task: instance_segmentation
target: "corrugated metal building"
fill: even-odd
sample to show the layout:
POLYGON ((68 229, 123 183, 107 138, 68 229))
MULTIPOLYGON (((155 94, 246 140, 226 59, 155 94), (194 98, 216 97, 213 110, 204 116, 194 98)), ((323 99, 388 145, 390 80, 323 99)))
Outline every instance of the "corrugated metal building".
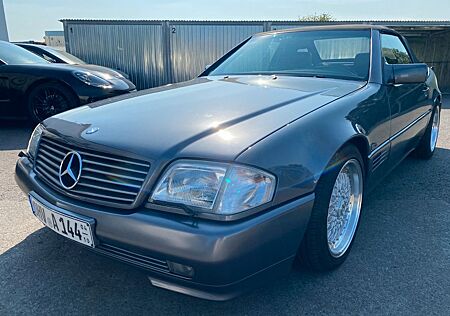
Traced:
POLYGON ((407 37, 418 58, 434 67, 443 91, 450 92, 450 21, 343 21, 321 22, 275 21, 128 21, 106 20, 63 20, 66 50, 88 62, 122 70, 130 74, 131 78, 137 85, 141 89, 192 79, 202 71, 206 65, 210 64, 243 40, 255 33, 266 31, 313 25, 336 24, 354 24, 367 23, 387 26, 395 29, 407 37))

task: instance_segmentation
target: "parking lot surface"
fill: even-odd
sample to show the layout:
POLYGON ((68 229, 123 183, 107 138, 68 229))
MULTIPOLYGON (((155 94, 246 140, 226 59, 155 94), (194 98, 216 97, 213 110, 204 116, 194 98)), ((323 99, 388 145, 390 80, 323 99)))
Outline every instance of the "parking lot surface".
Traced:
POLYGON ((27 198, 14 182, 14 167, 18 152, 26 147, 31 128, 24 123, 0 122, 0 315, 31 314, 77 314, 89 315, 146 314, 150 315, 169 314, 185 315, 192 314, 238 315, 295 314, 367 314, 450 315, 450 100, 447 99, 442 111, 440 139, 435 155, 429 162, 408 158, 367 197, 361 224, 352 252, 342 267, 330 273, 318 274, 300 269, 292 270, 291 275, 229 302, 209 302, 152 287, 142 271, 94 254, 44 228, 31 213, 27 198))

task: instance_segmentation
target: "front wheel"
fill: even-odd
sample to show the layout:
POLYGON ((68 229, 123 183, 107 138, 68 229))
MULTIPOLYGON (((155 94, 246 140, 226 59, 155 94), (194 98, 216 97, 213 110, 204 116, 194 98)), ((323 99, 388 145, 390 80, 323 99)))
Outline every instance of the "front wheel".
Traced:
POLYGON ((58 83, 48 82, 49 83, 44 83, 37 86, 28 94, 28 111, 31 119, 34 123, 38 123, 49 117, 70 109, 75 107, 77 105, 77 101, 72 92, 64 86, 58 83))
POLYGON ((299 256, 300 262, 305 264, 313 270, 323 271, 335 268, 344 262, 351 248, 358 226, 361 213, 364 190, 364 174, 363 161, 361 155, 356 147, 351 144, 341 149, 334 157, 325 170, 316 187, 314 204, 309 224, 300 248, 299 256))

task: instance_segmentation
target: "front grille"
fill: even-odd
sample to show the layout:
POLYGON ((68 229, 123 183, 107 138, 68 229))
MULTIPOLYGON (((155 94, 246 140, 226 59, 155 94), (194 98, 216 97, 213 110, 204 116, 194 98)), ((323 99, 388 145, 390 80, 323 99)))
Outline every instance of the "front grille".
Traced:
POLYGON ((136 199, 150 168, 150 164, 144 161, 78 147, 47 136, 43 136, 40 141, 39 147, 36 159, 35 168, 38 177, 43 180, 49 185, 69 196, 95 203, 102 204, 106 202, 121 205, 131 205, 136 199), (62 159, 71 151, 75 151, 79 153, 82 159, 82 168, 79 181, 73 189, 69 190, 65 190, 61 185, 59 179, 59 170, 62 159))

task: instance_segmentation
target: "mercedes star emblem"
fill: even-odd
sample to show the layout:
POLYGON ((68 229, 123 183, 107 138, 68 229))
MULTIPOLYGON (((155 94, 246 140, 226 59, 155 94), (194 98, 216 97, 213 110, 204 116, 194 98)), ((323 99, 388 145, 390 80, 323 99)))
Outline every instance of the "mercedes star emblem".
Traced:
POLYGON ((70 151, 72 152, 68 152, 61 162, 59 172, 59 178, 61 186, 66 189, 69 190, 75 187, 78 182, 81 175, 82 165, 82 159, 79 153, 74 151, 70 151))

